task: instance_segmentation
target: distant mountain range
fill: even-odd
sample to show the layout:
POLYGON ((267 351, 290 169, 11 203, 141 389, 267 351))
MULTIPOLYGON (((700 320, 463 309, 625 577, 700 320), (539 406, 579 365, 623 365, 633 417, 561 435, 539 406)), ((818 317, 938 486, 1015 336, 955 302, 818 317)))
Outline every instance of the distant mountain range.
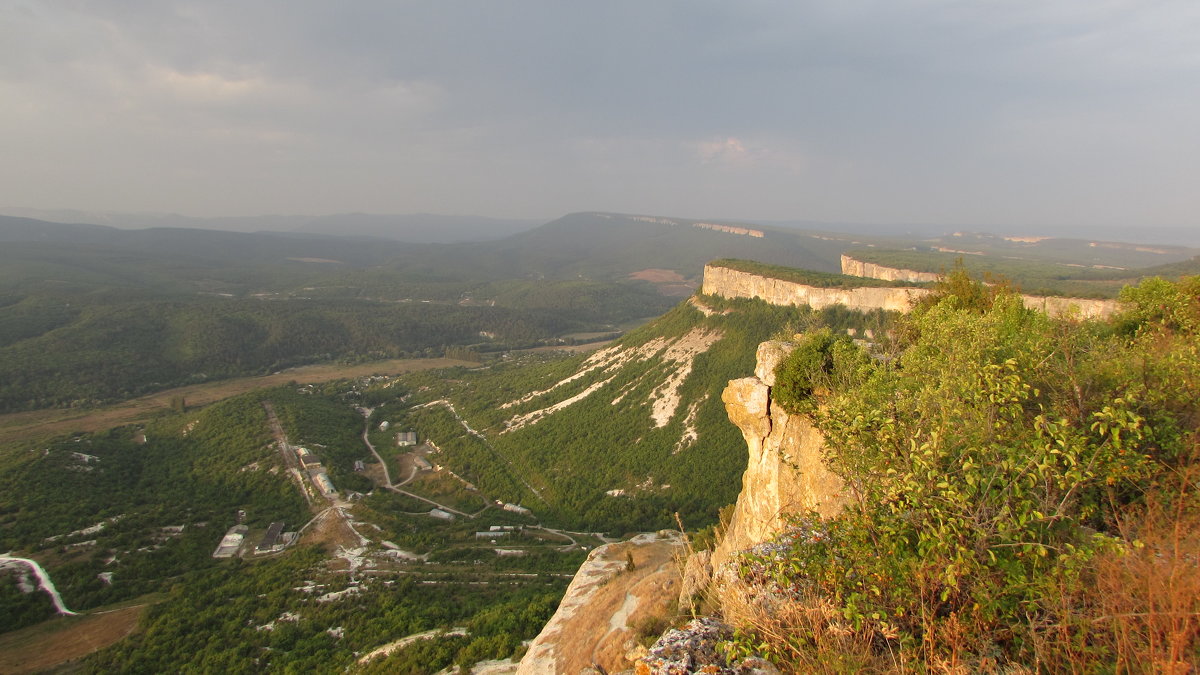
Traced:
MULTIPOLYGON (((506 219, 472 215, 347 213, 320 215, 278 215, 211 217, 196 217, 170 213, 135 213, 0 206, 0 214, 61 223, 104 225, 124 229, 174 228, 215 230, 246 233, 263 232, 280 232, 389 239, 414 243, 451 243, 495 240, 532 229, 547 222, 542 219, 506 219)), ((875 223, 811 220, 744 220, 714 219, 719 223, 739 222, 745 226, 778 230, 850 234, 872 237, 911 239, 933 239, 959 232, 987 233, 1000 236, 1074 238, 1090 237, 1110 241, 1129 241, 1136 236, 1136 243, 1175 246, 1200 247, 1200 227, 1143 225, 1070 227, 1049 225, 1036 227, 997 224, 983 225, 962 224, 956 225, 921 223, 875 223)))
POLYGON ((232 293, 292 291, 301 288, 336 285, 350 289, 351 297, 380 297, 380 289, 399 279, 407 283, 479 283, 508 279, 618 281, 657 275, 668 283, 695 283, 710 259, 734 258, 832 273, 840 272, 840 256, 847 251, 908 251, 946 266, 935 254, 963 256, 969 265, 984 266, 987 259, 1057 265, 1046 273, 1076 276, 1083 268, 1118 267, 1126 270, 1180 262, 1196 256, 1200 250, 1140 242, 1136 245, 1112 245, 1098 240, 992 236, 961 233, 932 237, 907 234, 868 235, 832 230, 808 230, 731 221, 702 220, 597 212, 573 213, 536 227, 514 221, 471 220, 437 216, 332 216, 291 223, 304 230, 240 232, 189 227, 119 228, 111 225, 58 223, 22 217, 0 216, 0 263, 0 287, 14 282, 26 287, 39 279, 72 280, 87 271, 89 282, 121 279, 121 286, 150 284, 159 289, 189 290, 202 280, 204 290, 232 293), (401 221, 408 223, 409 241, 365 234, 388 229, 398 236, 401 221), (454 232, 477 239, 450 243, 440 242, 454 232), (420 235, 421 226, 436 233, 420 235), (370 268, 370 275, 351 272, 370 268))
POLYGON ((15 208, 0 208, 1 214, 53 222, 99 225, 128 229, 172 228, 213 230, 245 233, 268 232, 312 234, 345 237, 368 237, 420 243, 449 243, 498 239, 536 226, 545 221, 529 219, 502 219, 474 216, 454 216, 431 214, 376 214, 354 213, 315 216, 287 215, 200 218, 173 214, 97 212, 70 210, 47 210, 15 208))

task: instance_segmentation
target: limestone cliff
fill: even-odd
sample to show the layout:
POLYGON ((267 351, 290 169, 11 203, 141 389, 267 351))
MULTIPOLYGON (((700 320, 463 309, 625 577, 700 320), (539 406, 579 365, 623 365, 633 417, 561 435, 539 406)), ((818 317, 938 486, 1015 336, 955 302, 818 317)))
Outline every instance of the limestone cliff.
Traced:
POLYGON ((1086 319, 1101 319, 1110 317, 1116 314, 1121 308, 1119 301, 1111 299, 1092 299, 1022 295, 1023 304, 1026 308, 1040 310, 1051 316, 1057 317, 1074 315, 1086 319))
POLYGON ((679 593, 679 558, 685 555, 684 544, 677 532, 667 532, 641 534, 628 541, 606 545, 595 549, 577 572, 555 614, 529 647, 516 672, 525 675, 577 674, 598 666, 601 672, 619 672, 633 665, 626 655, 636 643, 635 625, 649 617, 660 617, 667 614, 679 593))
POLYGON ((709 264, 705 267, 702 293, 730 298, 759 298, 771 304, 785 306, 807 306, 817 309, 839 304, 851 309, 865 311, 880 309, 891 311, 908 312, 919 298, 931 291, 921 288, 885 287, 836 288, 820 288, 709 264))
MULTIPOLYGON (((839 304, 851 309, 865 311, 880 309, 905 313, 911 310, 916 302, 933 291, 927 288, 889 287, 821 288, 709 264, 704 271, 702 293, 730 298, 757 298, 774 305, 789 306, 807 306, 817 309, 839 304)), ((1045 312, 1051 316, 1076 316, 1083 319, 1106 318, 1119 312, 1120 302, 1109 299, 1091 299, 1021 295, 1025 307, 1045 312)), ((897 273, 911 272, 874 265, 857 270, 864 273, 855 276, 866 276, 869 271, 888 270, 897 273)), ((874 278, 905 281, 879 271, 883 275, 874 278)))
POLYGON ((919 282, 935 282, 940 280, 940 274, 898 268, 894 268, 858 260, 846 255, 841 255, 841 274, 892 281, 919 282))
POLYGON ((769 340, 758 347, 755 376, 731 381, 722 396, 730 420, 740 429, 747 444, 748 464, 742 480, 742 488, 724 537, 713 555, 712 566, 717 569, 736 552, 769 538, 781 530, 786 514, 814 510, 824 516, 836 514, 844 504, 841 479, 826 467, 822 455, 824 440, 805 415, 793 415, 772 404, 770 396, 775 367, 793 349, 790 343, 769 340))

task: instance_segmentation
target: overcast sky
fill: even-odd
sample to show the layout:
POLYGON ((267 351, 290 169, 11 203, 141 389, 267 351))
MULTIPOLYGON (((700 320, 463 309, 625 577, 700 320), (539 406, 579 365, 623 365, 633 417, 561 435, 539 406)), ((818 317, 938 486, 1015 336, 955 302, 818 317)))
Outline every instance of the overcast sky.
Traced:
POLYGON ((0 0, 0 206, 172 212, 201 216, 348 212, 474 214, 548 219, 570 211, 603 210, 695 217, 963 224, 1200 226, 1200 3, 1195 0, 852 0, 759 2, 751 0, 456 1, 0 0))

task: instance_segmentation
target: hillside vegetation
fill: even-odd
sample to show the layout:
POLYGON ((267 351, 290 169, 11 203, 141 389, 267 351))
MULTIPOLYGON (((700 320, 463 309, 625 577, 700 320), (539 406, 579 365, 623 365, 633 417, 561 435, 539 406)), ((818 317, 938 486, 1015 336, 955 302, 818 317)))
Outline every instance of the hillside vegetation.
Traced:
POLYGON ((798 513, 790 532, 741 559, 739 583, 721 599, 726 618, 741 631, 730 647, 737 653, 764 652, 787 669, 806 672, 1192 672, 1200 662, 1200 397, 1200 278, 1150 279, 1121 293, 1132 309, 1110 323, 1057 321, 1023 308, 1015 296, 969 283, 957 270, 940 302, 926 304, 901 322, 893 359, 873 360, 849 343, 814 333, 779 368, 783 405, 809 413, 827 440, 827 462, 846 481, 851 503, 840 516, 827 520, 798 513))
MULTIPOLYGON (((139 431, 129 427, 62 438, 47 445, 5 447, 0 454, 0 549, 26 552, 45 562, 69 608, 83 610, 168 589, 172 579, 215 563, 210 556, 222 532, 235 523, 239 509, 248 512, 247 524, 259 528, 276 519, 294 523, 305 518, 305 502, 278 472, 278 456, 268 446, 270 439, 258 394, 228 399, 197 414, 164 418, 139 431)), ((6 613, 0 632, 45 619, 51 611, 45 594, 22 595, 10 583, 0 583, 6 613)))
POLYGON ((719 508, 734 501, 746 459, 742 437, 728 421, 720 395, 729 380, 753 368, 756 345, 773 334, 827 324, 837 330, 872 327, 878 331, 890 318, 881 313, 865 315, 835 307, 818 313, 805 308, 774 307, 760 301, 734 301, 700 295, 601 351, 564 361, 500 364, 444 379, 418 374, 405 378, 413 393, 406 422, 440 447, 439 460, 490 495, 532 508, 539 517, 571 528, 619 533, 670 527, 679 511, 691 527, 713 523, 719 508))

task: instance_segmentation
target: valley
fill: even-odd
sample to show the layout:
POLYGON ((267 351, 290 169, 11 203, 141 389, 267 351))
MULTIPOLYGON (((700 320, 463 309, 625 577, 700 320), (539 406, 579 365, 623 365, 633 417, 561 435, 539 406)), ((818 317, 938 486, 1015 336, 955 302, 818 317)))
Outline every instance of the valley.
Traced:
MULTIPOLYGON (((77 629, 99 635, 88 649, 61 650, 59 662, 89 673, 177 669, 180 653, 196 671, 434 672, 479 663, 510 673, 524 654, 543 667, 582 644, 597 662, 621 665, 631 639, 645 644, 681 618, 675 602, 682 536, 707 550, 727 531, 748 531, 731 507, 745 493, 746 437, 730 420, 728 384, 754 371, 759 344, 827 331, 868 346, 883 360, 898 354, 903 312, 923 310, 943 286, 838 274, 844 252, 868 239, 678 219, 576 213, 560 221, 489 244, 490 258, 472 245, 435 245, 389 259, 386 245, 365 255, 340 242, 290 242, 283 262, 242 260, 239 270, 187 266, 160 289, 161 264, 130 263, 118 283, 103 255, 88 265, 90 290, 78 271, 67 282, 36 276, 0 288, 0 369, 10 373, 8 413, 0 417, 0 549, 43 565, 74 616, 60 616, 17 566, 0 573, 0 640, 12 645, 17 671, 52 666, 40 655, 77 629), (589 555, 597 565, 591 590, 568 606, 607 608, 564 613, 563 626, 536 640, 589 555), (339 271, 300 260, 341 260, 339 271), (782 266, 796 259, 813 260, 812 270, 782 266)), ((139 243, 124 234, 90 233, 172 258, 169 232, 139 243)), ((1056 242, 1054 256, 1083 254, 1094 246, 1056 242)), ((1187 270, 1189 250, 1164 250, 1174 265, 1187 270)), ((66 244, 51 257, 78 262, 66 244)), ((193 246, 210 235, 184 233, 193 246)))

